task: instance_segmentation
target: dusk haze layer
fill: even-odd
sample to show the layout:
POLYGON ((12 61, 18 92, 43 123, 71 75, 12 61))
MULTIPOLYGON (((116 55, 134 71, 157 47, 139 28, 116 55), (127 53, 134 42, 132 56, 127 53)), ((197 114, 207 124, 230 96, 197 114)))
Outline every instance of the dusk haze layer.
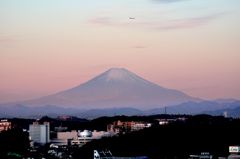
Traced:
POLYGON ((22 1, 16 0, 0 0, 0 103, 20 101, 38 98, 59 92, 86 82, 102 72, 114 67, 126 68, 140 76, 163 87, 182 91, 190 96, 205 99, 228 98, 240 99, 240 30, 240 0, 133 0, 70 0, 43 0, 39 1, 27 0, 22 1))

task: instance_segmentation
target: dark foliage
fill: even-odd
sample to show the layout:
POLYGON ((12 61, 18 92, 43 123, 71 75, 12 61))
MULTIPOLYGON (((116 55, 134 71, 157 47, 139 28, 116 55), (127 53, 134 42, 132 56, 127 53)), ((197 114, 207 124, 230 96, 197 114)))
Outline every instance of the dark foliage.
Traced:
POLYGON ((1 159, 14 158, 18 158, 18 156, 23 156, 27 154, 28 153, 29 143, 29 136, 27 132, 24 132, 20 129, 15 128, 15 129, 10 130, 1 132, 0 135, 0 157, 1 159))
POLYGON ((199 116, 194 116, 185 121, 177 122, 168 125, 162 126, 157 126, 137 132, 135 132, 117 137, 107 138, 100 140, 92 142, 84 146, 75 152, 74 156, 75 158, 84 159, 92 158, 92 154, 94 149, 101 150, 105 149, 109 149, 116 156, 148 156, 152 159, 166 158, 167 159, 184 159, 188 158, 189 154, 198 154, 201 152, 209 152, 215 156, 228 156, 228 145, 240 145, 240 140, 239 136, 240 132, 240 120, 234 119, 228 119, 221 117, 214 117, 206 115, 197 115, 199 116))

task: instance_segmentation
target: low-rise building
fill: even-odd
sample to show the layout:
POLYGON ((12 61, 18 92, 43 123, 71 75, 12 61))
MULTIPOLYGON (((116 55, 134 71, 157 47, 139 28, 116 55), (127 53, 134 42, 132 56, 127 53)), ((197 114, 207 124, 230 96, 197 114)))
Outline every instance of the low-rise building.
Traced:
POLYGON ((57 145, 80 145, 80 146, 85 144, 93 140, 100 139, 103 137, 113 136, 114 135, 110 133, 105 131, 95 131, 97 130, 92 131, 86 130, 82 131, 78 131, 74 130, 70 132, 57 132, 57 138, 52 140, 52 144, 53 143, 57 145))
POLYGON ((153 125, 150 123, 142 122, 126 121, 123 122, 119 120, 117 121, 116 121, 111 124, 107 125, 107 131, 110 132, 117 134, 121 133, 125 133, 133 131, 137 131, 142 129, 151 127, 153 125))
POLYGON ((0 133, 2 131, 6 131, 12 128, 12 125, 10 121, 9 123, 9 121, 5 119, 6 120, 1 120, 0 123, 0 133))
POLYGON ((189 159, 212 159, 213 158, 213 154, 212 156, 209 152, 202 152, 198 155, 191 155, 190 154, 189 159))
POLYGON ((54 130, 56 132, 63 132, 67 131, 68 128, 66 127, 58 126, 60 127, 55 127, 54 130))

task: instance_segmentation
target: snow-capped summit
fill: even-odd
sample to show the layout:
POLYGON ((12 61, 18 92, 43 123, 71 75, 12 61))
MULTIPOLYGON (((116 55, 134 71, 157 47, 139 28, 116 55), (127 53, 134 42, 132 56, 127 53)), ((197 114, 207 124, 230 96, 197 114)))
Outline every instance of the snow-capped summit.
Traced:
POLYGON ((124 68, 112 68, 110 69, 96 77, 97 78, 95 78, 90 81, 101 81, 102 79, 102 82, 122 82, 129 83, 138 82, 149 83, 149 82, 140 77, 124 68))
POLYGON ((48 96, 38 99, 24 102, 19 104, 43 106, 44 105, 52 105, 69 107, 88 108, 102 108, 125 107, 129 107, 146 109, 166 106, 190 101, 194 101, 199 100, 189 96, 184 93, 177 90, 169 89, 165 88, 153 83, 148 81, 133 73, 123 68, 112 68, 88 81, 87 82, 73 88, 48 96))
POLYGON ((106 75, 106 80, 110 81, 113 80, 128 80, 131 75, 126 69, 122 68, 112 68, 110 69, 103 74, 105 77, 106 75))

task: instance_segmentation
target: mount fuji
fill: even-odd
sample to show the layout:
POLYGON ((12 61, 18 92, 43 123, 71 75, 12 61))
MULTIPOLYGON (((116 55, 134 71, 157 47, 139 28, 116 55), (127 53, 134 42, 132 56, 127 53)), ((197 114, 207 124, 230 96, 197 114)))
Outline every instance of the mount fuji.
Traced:
POLYGON ((40 106, 53 105, 57 106, 84 109, 116 108, 124 108, 128 107, 142 109, 147 109, 164 107, 166 106, 180 104, 185 102, 194 101, 199 101, 199 99, 190 96, 178 90, 170 89, 165 88, 146 80, 131 72, 126 69, 122 68, 112 68, 88 81, 87 82, 75 87, 55 94, 32 100, 16 103, 21 105, 30 106, 40 106))

